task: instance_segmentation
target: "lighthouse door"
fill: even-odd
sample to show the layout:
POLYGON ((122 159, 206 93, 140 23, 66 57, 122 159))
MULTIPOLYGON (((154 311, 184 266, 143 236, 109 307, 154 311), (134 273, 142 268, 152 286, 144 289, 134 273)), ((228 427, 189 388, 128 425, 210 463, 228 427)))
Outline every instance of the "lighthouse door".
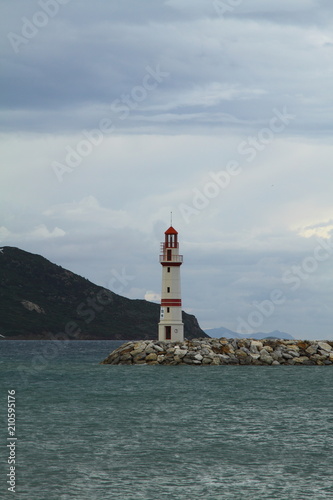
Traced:
POLYGON ((165 326, 165 340, 171 340, 171 326, 165 326))

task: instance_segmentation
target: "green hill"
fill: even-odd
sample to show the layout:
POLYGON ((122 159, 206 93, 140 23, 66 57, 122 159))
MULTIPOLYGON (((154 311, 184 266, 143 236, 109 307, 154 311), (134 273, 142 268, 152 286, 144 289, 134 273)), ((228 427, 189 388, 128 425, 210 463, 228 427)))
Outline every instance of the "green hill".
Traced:
MULTIPOLYGON (((1 308, 0 329, 1 338, 10 339, 49 339, 56 335, 60 338, 99 340, 118 340, 151 339, 157 338, 157 326, 159 319, 159 305, 143 300, 131 300, 114 293, 52 263, 41 256, 24 251, 19 248, 4 246, 0 254, 0 304, 1 308)), ((194 316, 183 312, 185 338, 207 337, 194 316)))

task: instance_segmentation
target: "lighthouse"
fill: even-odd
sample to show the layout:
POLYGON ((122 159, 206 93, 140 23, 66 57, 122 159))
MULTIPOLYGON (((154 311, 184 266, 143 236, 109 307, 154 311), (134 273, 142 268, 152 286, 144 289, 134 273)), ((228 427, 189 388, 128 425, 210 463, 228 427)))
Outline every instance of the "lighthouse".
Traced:
POLYGON ((183 256, 179 254, 178 232, 171 226, 165 232, 165 240, 161 244, 160 262, 162 266, 162 290, 161 297, 160 320, 158 327, 158 339, 162 341, 184 341, 184 325, 182 321, 182 308, 181 297, 180 274, 180 267, 183 261, 183 256))

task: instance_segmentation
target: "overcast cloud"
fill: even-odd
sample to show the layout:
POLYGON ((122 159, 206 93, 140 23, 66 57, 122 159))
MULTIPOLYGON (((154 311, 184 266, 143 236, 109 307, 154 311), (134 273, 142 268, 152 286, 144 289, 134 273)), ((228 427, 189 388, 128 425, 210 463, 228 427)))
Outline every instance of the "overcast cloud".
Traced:
POLYGON ((170 222, 170 210, 184 256, 182 271, 183 309, 196 315, 202 328, 224 327, 241 332, 283 330, 299 338, 333 338, 333 241, 332 164, 333 4, 328 0, 142 0, 100 0, 93 2, 85 0, 0 0, 2 80, 1 93, 0 245, 16 246, 41 255, 95 282, 130 298, 159 299, 161 271, 158 261, 159 245, 170 222))

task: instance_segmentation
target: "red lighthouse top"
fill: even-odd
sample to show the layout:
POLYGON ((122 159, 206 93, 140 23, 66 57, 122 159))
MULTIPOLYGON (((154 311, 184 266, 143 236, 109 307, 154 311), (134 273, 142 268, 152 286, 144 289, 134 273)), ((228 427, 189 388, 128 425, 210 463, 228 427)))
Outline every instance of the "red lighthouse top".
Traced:
POLYGON ((179 245, 178 240, 178 232, 171 225, 165 232, 165 241, 161 245, 161 251, 162 255, 160 255, 160 261, 163 266, 180 266, 183 260, 183 256, 178 254, 179 245))
POLYGON ((175 234, 175 235, 179 233, 171 226, 165 231, 165 233, 166 235, 171 234, 175 234))
POLYGON ((165 237, 164 248, 178 248, 178 233, 171 225, 165 232, 165 237))

